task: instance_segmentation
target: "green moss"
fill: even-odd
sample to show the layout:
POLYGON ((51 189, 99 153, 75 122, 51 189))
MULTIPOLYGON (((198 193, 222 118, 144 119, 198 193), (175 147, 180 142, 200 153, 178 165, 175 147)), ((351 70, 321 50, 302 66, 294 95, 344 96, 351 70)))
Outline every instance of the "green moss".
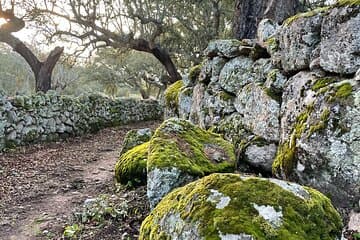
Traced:
POLYGON ((225 101, 229 101, 234 99, 235 97, 232 95, 226 92, 222 91, 217 95, 220 99, 220 100, 225 101))
POLYGON ((295 156, 296 150, 296 145, 297 139, 299 139, 305 131, 306 127, 306 123, 309 117, 313 110, 313 105, 309 105, 297 118, 293 128, 292 133, 289 139, 283 143, 279 145, 277 153, 272 166, 272 171, 275 176, 283 176, 288 177, 292 172, 292 171, 296 165, 296 160, 295 156))
POLYGON ((269 47, 271 51, 275 51, 274 52, 279 50, 279 44, 276 38, 274 37, 270 37, 270 38, 266 40, 266 43, 269 47))
POLYGON ((351 95, 351 94, 353 90, 353 88, 351 84, 349 83, 345 83, 341 85, 336 88, 336 90, 335 97, 338 98, 346 98, 351 95))
POLYGON ((148 169, 148 171, 155 168, 166 168, 175 167, 184 172, 194 176, 203 176, 215 172, 232 172, 235 167, 235 155, 233 145, 223 139, 220 135, 203 130, 187 121, 176 119, 169 119, 162 124, 156 131, 150 142, 148 169), (206 151, 207 147, 214 149, 221 154, 221 160, 217 162, 213 162, 206 151))
POLYGON ((194 82, 195 82, 200 74, 202 66, 202 64, 198 64, 200 65, 197 65, 191 68, 189 72, 189 79, 194 82))
POLYGON ((320 121, 314 125, 310 126, 309 133, 308 132, 308 137, 310 137, 313 133, 322 131, 322 130, 326 129, 329 120, 330 114, 330 110, 326 108, 327 109, 324 109, 320 117, 320 121))
POLYGON ((273 91, 269 88, 266 88, 265 91, 266 94, 271 98, 276 101, 280 103, 282 100, 282 93, 278 93, 273 91))
POLYGON ((317 8, 313 10, 306 12, 297 14, 285 20, 283 24, 284 26, 288 26, 292 24, 292 23, 298 19, 303 18, 307 18, 312 17, 318 14, 322 14, 327 13, 330 8, 330 7, 326 6, 328 7, 323 7, 317 8))
POLYGON ((338 7, 347 6, 356 6, 360 5, 360 0, 338 0, 336 4, 334 6, 338 7))
POLYGON ((303 187, 310 194, 310 199, 303 199, 284 189, 269 180, 252 177, 252 178, 241 179, 238 174, 213 174, 175 190, 166 196, 143 222, 140 231, 140 240, 151 239, 170 239, 158 224, 161 219, 169 214, 180 214, 182 220, 193 227, 198 226, 199 234, 204 239, 220 239, 219 234, 237 234, 244 233, 252 236, 257 240, 306 240, 310 239, 317 240, 333 240, 340 234, 342 226, 340 215, 336 212, 328 198, 316 190, 303 187), (273 227, 259 215, 258 211, 254 208, 254 204, 274 207, 275 211, 282 211, 282 224, 278 227, 273 227), (207 201, 210 194, 210 189, 214 189, 232 199, 224 209, 217 209, 214 203, 207 201))
POLYGON ((178 106, 179 98, 179 94, 181 91, 183 87, 183 82, 184 81, 180 80, 171 85, 167 88, 164 94, 165 98, 165 103, 167 107, 173 108, 177 108, 178 106))
POLYGON ((317 92, 323 88, 328 86, 330 84, 336 82, 336 79, 334 78, 328 77, 326 78, 318 79, 311 88, 312 90, 317 92))
POLYGON ((123 184, 129 184, 133 186, 136 185, 142 185, 146 183, 146 170, 147 160, 148 156, 149 142, 147 142, 133 148, 125 153, 126 154, 121 155, 118 161, 115 166, 115 176, 117 181, 123 184))

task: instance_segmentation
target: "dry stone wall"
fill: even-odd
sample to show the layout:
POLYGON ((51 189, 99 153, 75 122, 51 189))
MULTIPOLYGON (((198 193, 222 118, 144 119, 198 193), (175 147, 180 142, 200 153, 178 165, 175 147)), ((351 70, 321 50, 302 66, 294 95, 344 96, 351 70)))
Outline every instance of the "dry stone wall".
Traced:
POLYGON ((37 142, 48 141, 52 141, 71 136, 78 135, 98 130, 104 127, 113 126, 142 121, 162 119, 162 108, 156 100, 117 99, 112 99, 99 95, 92 95, 76 97, 57 95, 54 91, 47 94, 40 93, 32 96, 18 96, 12 97, 0 96, 0 150, 20 145, 37 142))
POLYGON ((206 59, 201 65, 193 68, 188 77, 183 78, 183 84, 178 84, 177 95, 172 88, 171 96, 175 96, 178 103, 166 109, 166 116, 176 116, 189 120, 203 128, 219 132, 234 143, 237 149, 238 163, 242 171, 260 172, 266 176, 274 176, 314 187, 329 195, 338 207, 352 207, 359 208, 360 188, 360 40, 360 1, 340 1, 335 5, 317 9, 291 17, 280 26, 268 20, 263 20, 260 24, 257 40, 218 40, 211 42, 205 52, 206 59))

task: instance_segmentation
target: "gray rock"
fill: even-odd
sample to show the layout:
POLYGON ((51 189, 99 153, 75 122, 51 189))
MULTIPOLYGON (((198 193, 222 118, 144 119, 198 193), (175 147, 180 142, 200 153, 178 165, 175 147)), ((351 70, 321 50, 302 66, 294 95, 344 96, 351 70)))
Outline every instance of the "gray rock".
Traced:
POLYGON ((194 88, 183 88, 179 94, 179 102, 178 107, 179 117, 183 119, 188 119, 190 115, 192 103, 193 89, 194 88))
POLYGON ((288 156, 294 156, 289 159, 285 159, 285 155, 280 154, 275 161, 275 174, 288 179, 317 188, 330 195, 333 201, 337 206, 345 208, 357 203, 360 196, 360 172, 358 166, 360 166, 360 137, 360 107, 360 99, 359 82, 351 80, 344 81, 340 78, 327 79, 318 79, 309 73, 301 72, 289 80, 288 85, 284 93, 281 117, 281 130, 280 149, 285 149, 288 145, 288 156), (291 164, 291 170, 285 165, 285 161, 291 164))
POLYGON ((257 32, 257 38, 258 42, 261 46, 266 47, 267 43, 266 43, 268 39, 275 36, 277 29, 278 31, 279 26, 278 24, 269 19, 262 19, 258 25, 257 32))
POLYGON ((323 69, 329 72, 344 74, 354 74, 360 67, 360 6, 355 6, 353 7, 345 7, 332 9, 329 14, 325 16, 323 22, 321 30, 321 45, 320 64, 323 69))
POLYGON ((276 157, 277 146, 274 144, 265 145, 261 146, 255 144, 247 147, 244 154, 245 159, 244 160, 251 166, 255 167, 260 168, 267 172, 271 172, 272 170, 272 165, 275 155, 276 157))
POLYGON ((240 90, 237 96, 234 104, 237 111, 243 116, 242 121, 245 128, 257 135, 268 141, 279 141, 280 124, 279 122, 280 108, 280 104, 275 100, 268 96, 262 88, 253 83, 246 86, 240 90))
POLYGON ((219 78, 219 82, 222 88, 228 92, 235 94, 236 94, 239 89, 247 84, 251 81, 252 77, 252 66, 254 62, 250 59, 246 57, 241 56, 236 58, 235 58, 226 63, 225 65, 221 71, 219 78))
POLYGON ((314 12, 313 16, 307 17, 300 15, 297 17, 291 18, 285 22, 279 31, 278 37, 279 43, 279 51, 281 56, 281 60, 282 68, 287 72, 292 72, 299 71, 304 69, 308 69, 311 61, 318 56, 313 56, 313 53, 319 43, 321 39, 320 35, 321 31, 321 25, 323 18, 321 13, 315 14, 314 12))
POLYGON ((205 55, 209 57, 213 57, 217 56, 229 58, 233 58, 237 56, 238 56, 239 51, 239 47, 241 44, 241 42, 237 40, 233 39, 234 40, 215 40, 210 42, 208 46, 204 52, 205 55))
POLYGON ((128 131, 126 135, 122 144, 122 148, 120 152, 120 155, 124 154, 124 153, 133 148, 143 143, 148 142, 153 134, 153 131, 149 128, 146 128, 142 129, 137 129, 128 131))

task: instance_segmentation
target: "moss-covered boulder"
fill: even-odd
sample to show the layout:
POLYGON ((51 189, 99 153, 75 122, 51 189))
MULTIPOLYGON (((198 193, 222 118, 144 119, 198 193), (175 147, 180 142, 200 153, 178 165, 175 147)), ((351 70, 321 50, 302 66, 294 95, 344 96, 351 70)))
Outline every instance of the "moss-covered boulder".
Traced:
POLYGON ((223 139, 219 135, 205 131, 187 121, 178 119, 169 119, 162 124, 156 131, 150 142, 148 161, 147 168, 148 172, 147 179, 147 194, 152 208, 161 200, 161 198, 173 189, 196 179, 215 172, 232 172, 235 168, 235 157, 233 145, 223 139))
POLYGON ((116 180, 120 183, 124 184, 128 184, 132 186, 145 185, 146 183, 146 170, 148 154, 149 142, 147 142, 133 148, 129 150, 125 153, 121 155, 118 161, 115 166, 115 174, 116 180))
POLYGON ((142 129, 135 129, 128 131, 124 139, 122 148, 120 154, 121 155, 125 153, 129 150, 143 143, 148 142, 153 134, 153 131, 149 128, 146 128, 142 129))
POLYGON ((199 240, 203 239, 244 240, 309 240, 335 240, 341 233, 342 224, 340 216, 334 208, 328 198, 314 189, 275 179, 266 179, 254 177, 246 177, 236 174, 213 174, 175 190, 166 196, 143 222, 140 231, 140 240, 174 239, 199 240))

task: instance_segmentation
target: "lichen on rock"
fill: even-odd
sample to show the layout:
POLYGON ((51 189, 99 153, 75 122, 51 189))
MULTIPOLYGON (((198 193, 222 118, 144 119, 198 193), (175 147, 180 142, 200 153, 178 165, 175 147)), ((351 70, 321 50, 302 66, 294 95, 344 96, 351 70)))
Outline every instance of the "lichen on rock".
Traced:
POLYGON ((233 145, 226 141, 219 135, 203 130, 187 121, 178 119, 169 119, 162 124, 156 131, 150 142, 149 156, 147 168, 148 172, 148 187, 148 197, 152 206, 155 206, 158 201, 168 192, 174 188, 182 185, 191 180, 216 172, 232 172, 235 167, 235 157, 233 145), (160 188, 165 187, 164 182, 166 182, 167 190, 162 191, 160 188))
POLYGON ((140 231, 140 240, 151 239, 250 239, 264 240, 271 239, 277 240, 290 239, 302 240, 311 239, 334 240, 340 235, 342 225, 340 216, 332 205, 329 199, 316 190, 291 183, 287 188, 289 183, 279 180, 275 182, 267 179, 252 177, 246 177, 235 174, 212 174, 173 191, 164 198, 144 221, 140 231), (308 198, 302 198, 298 196, 298 191, 306 192, 308 198), (195 234, 196 238, 190 237, 189 233, 195 234), (221 201, 226 203, 219 208, 221 201), (177 219, 176 223, 170 219, 177 219))

